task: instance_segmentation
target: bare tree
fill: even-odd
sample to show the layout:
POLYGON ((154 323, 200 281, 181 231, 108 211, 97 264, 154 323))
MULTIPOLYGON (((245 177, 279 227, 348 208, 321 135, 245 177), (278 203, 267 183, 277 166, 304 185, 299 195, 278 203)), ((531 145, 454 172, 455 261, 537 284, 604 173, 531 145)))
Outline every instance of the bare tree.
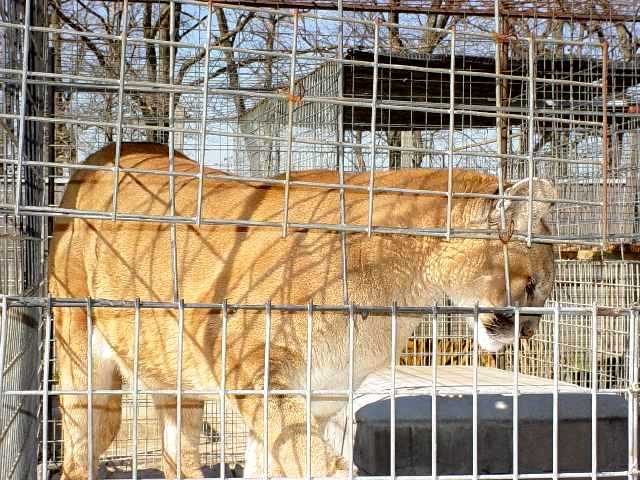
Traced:
MULTIPOLYGON (((100 78, 119 78, 120 60, 124 54, 125 78, 163 85, 169 84, 193 86, 202 85, 205 76, 201 66, 208 50, 204 48, 196 49, 179 48, 165 44, 171 39, 171 13, 169 4, 146 3, 129 6, 127 29, 128 33, 141 31, 145 42, 133 44, 122 53, 120 39, 99 39, 88 35, 76 36, 63 34, 54 38, 53 44, 57 61, 56 71, 62 72, 62 62, 72 60, 79 74, 88 74, 100 78), (175 60, 174 71, 171 71, 171 49, 175 60)), ((108 1, 86 3, 82 0, 51 0, 52 20, 84 34, 93 32, 120 35, 123 15, 122 4, 108 1)), ((164 128, 169 127, 169 96, 165 94, 149 93, 132 90, 127 93, 133 102, 125 106, 129 115, 140 116, 143 125, 164 128)), ((240 32, 244 30, 254 17, 253 12, 237 15, 232 25, 222 9, 217 8, 215 13, 219 35, 213 37, 211 46, 231 47, 235 45, 240 32)), ((206 25, 207 15, 196 16, 200 10, 194 8, 187 11, 180 2, 174 5, 174 42, 187 41, 206 25)), ((207 76, 211 82, 219 77, 228 78, 230 88, 238 88, 238 68, 263 61, 262 57, 254 57, 236 61, 231 53, 226 52, 227 66, 210 68, 207 76)), ((114 119, 113 109, 118 103, 115 94, 96 91, 95 95, 103 97, 102 111, 95 113, 108 119, 114 119)), ((145 129, 145 140, 166 143, 168 139, 168 130, 156 129, 145 129)), ((74 93, 69 90, 57 107, 69 113, 73 109, 74 93)), ((245 111, 242 98, 235 97, 235 103, 238 114, 245 111)), ((182 94, 176 91, 173 96, 175 109, 181 101, 182 94)), ((102 131, 107 140, 112 140, 113 132, 107 128, 102 131)), ((61 127, 58 134, 69 136, 61 127)))
MULTIPOLYGON (((90 35, 56 34, 51 37, 56 55, 56 71, 114 79, 120 76, 120 55, 124 55, 125 78, 159 85, 202 86, 205 76, 203 67, 206 49, 168 46, 172 31, 170 6, 164 3, 131 3, 128 12, 128 34, 144 38, 144 42, 131 42, 126 51, 122 53, 120 39, 95 38, 90 35), (176 61, 172 72, 170 59, 172 53, 176 61)), ((291 36, 278 34, 281 28, 290 33, 292 16, 285 14, 259 13, 216 7, 213 12, 211 45, 215 51, 206 76, 211 84, 238 92, 259 89, 273 92, 287 87, 288 60, 258 52, 287 52, 291 47, 291 36), (254 53, 241 53, 234 49, 241 46, 254 53)), ((465 28, 492 31, 492 20, 439 14, 399 15, 391 1, 389 13, 358 14, 370 19, 382 18, 393 23, 380 29, 381 42, 391 54, 418 53, 429 55, 442 48, 448 37, 447 29, 465 23, 465 28), (424 29, 419 35, 407 34, 402 22, 424 29)), ((88 34, 95 32, 116 36, 121 33, 123 14, 121 1, 50 0, 51 26, 64 26, 88 34)), ((125 114, 147 128, 143 134, 127 132, 150 141, 163 142, 168 140, 170 95, 132 89, 126 92, 125 114)), ((594 23, 571 26, 573 39, 606 39, 621 58, 633 58, 638 52, 638 33, 621 22, 608 29, 594 23)), ((425 156, 419 152, 400 152, 400 147, 425 148, 425 131, 420 128, 408 129, 390 124, 385 132, 388 145, 394 148, 389 154, 389 168, 423 165, 425 156)), ((102 99, 90 107, 97 110, 89 113, 76 104, 80 97, 75 91, 61 89, 57 95, 59 115, 92 114, 113 123, 119 102, 117 91, 96 87, 93 97, 102 99)), ((202 35, 207 23, 206 7, 174 3, 174 41, 202 44, 202 35)), ((530 33, 560 39, 566 36, 569 26, 565 21, 506 17, 506 32, 522 38, 530 33)), ((307 25, 301 17, 298 38, 298 54, 327 52, 337 47, 329 35, 318 35, 318 30, 328 27, 322 21, 307 25)), ((221 118, 236 118, 239 133, 251 134, 244 121, 246 114, 255 106, 255 96, 236 94, 217 100, 221 118)), ((372 47, 372 25, 345 22, 345 44, 365 48, 372 47)), ((176 92, 172 95, 174 109, 181 111, 187 119, 200 115, 201 98, 176 92)), ((56 125, 56 144, 72 144, 84 128, 61 123, 56 125)), ((272 142, 264 142, 256 147, 264 153, 256 161, 266 163, 270 172, 276 160, 271 157, 272 142)), ((526 58, 526 42, 509 42, 510 58, 526 58)), ((115 140, 114 130, 102 126, 101 133, 106 140, 115 140)), ((539 134, 537 148, 545 148, 546 141, 557 141, 539 134)), ((526 148, 526 132, 520 129, 520 148, 526 148)), ((358 163, 364 162, 362 149, 354 149, 358 163)), ((354 133, 356 143, 363 137, 354 133)), ((609 0, 597 0, 605 5, 609 0)))
MULTIPOLYGON (((391 53, 400 55, 406 52, 423 54, 428 55, 433 53, 443 42, 449 34, 438 30, 453 27, 457 21, 457 17, 448 15, 430 14, 417 17, 420 24, 425 27, 420 38, 417 42, 410 42, 402 38, 401 30, 396 26, 400 24, 400 15, 393 11, 388 14, 388 21, 394 24, 388 28, 388 42, 391 53)), ((391 125, 386 132, 388 146, 395 149, 389 151, 389 168, 394 169, 405 167, 420 167, 423 161, 424 154, 416 150, 424 149, 425 144, 423 136, 424 130, 417 128, 407 129, 398 129, 391 125), (409 151, 401 151, 400 147, 413 149, 409 151)))

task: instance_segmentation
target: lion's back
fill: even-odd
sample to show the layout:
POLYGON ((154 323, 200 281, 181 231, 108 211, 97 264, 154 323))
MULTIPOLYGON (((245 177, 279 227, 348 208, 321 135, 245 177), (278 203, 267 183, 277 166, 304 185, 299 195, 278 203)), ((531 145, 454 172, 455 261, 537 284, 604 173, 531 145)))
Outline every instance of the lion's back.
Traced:
MULTIPOLYGON (((114 146, 106 147, 88 158, 86 164, 107 169, 78 171, 69 184, 61 205, 66 209, 100 213, 104 219, 75 218, 56 220, 50 267, 53 295, 82 297, 102 291, 104 295, 166 296, 172 273, 169 259, 170 245, 167 222, 172 220, 169 180, 167 176, 152 172, 167 172, 169 164, 167 147, 153 144, 122 144, 120 165, 122 169, 137 168, 148 173, 121 172, 118 200, 118 215, 129 215, 127 221, 112 222, 114 146), (153 221, 132 221, 134 214, 153 221)), ((195 267, 200 266, 210 273, 221 272, 220 282, 243 284, 245 275, 259 275, 258 270, 280 269, 292 256, 306 252, 311 258, 299 258, 299 262, 317 266, 307 269, 312 272, 338 269, 339 256, 333 255, 337 245, 335 235, 312 226, 340 224, 339 178, 337 171, 319 170, 294 173, 287 203, 284 184, 245 183, 236 180, 206 179, 202 196, 202 217, 204 221, 200 227, 183 225, 195 221, 198 200, 198 164, 177 152, 175 170, 188 175, 175 175, 175 204, 179 235, 182 240, 179 262, 190 266, 189 275, 194 279, 184 278, 185 285, 197 286, 200 274, 195 267), (281 239, 281 227, 286 207, 294 238, 281 239), (216 220, 218 225, 208 225, 207 220, 216 220), (324 184, 334 185, 328 188, 318 188, 324 184), (300 234, 308 238, 301 243, 300 234), (238 220, 248 222, 237 226, 238 220)), ((392 188, 446 192, 449 173, 445 170, 414 169, 376 172, 374 187, 382 189, 375 194, 374 225, 407 227, 439 225, 442 221, 446 196, 395 193, 392 188)), ((347 222, 366 228, 368 212, 369 173, 347 174, 346 206, 347 222)), ((453 180, 454 191, 495 193, 496 178, 476 172, 455 170, 453 180)), ((225 175, 206 168, 207 175, 225 175)), ((280 287, 271 284, 270 291, 280 287)))

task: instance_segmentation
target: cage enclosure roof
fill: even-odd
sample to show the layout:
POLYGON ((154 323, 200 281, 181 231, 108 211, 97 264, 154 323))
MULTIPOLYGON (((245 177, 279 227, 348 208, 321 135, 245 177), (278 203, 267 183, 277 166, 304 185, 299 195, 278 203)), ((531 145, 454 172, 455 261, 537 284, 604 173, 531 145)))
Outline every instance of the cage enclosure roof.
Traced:
MULTIPOLYGON (((604 21, 609 22, 618 21, 637 21, 640 14, 636 0, 611 0, 607 1, 585 0, 573 0, 566 2, 554 0, 500 0, 498 13, 502 16, 512 16, 563 19, 573 21, 604 21)), ((401 0, 342 0, 343 11, 384 12, 392 11, 404 13, 462 15, 491 17, 495 16, 495 0, 401 0)), ((292 8, 322 10, 338 10, 340 1, 335 0, 226 0, 222 3, 239 6, 278 8, 292 8)), ((135 1, 150 1, 148 0, 131 0, 135 1)))
MULTIPOLYGON (((571 58, 542 58, 536 61, 534 74, 536 79, 535 105, 539 112, 550 109, 555 117, 591 120, 602 113, 603 101, 599 86, 603 79, 602 61, 591 58, 571 58), (568 80, 588 83, 595 86, 590 87, 543 83, 541 79, 568 80)), ((451 56, 447 55, 404 55, 378 54, 378 63, 382 66, 378 71, 378 98, 384 101, 421 103, 449 108, 451 56), (425 67, 444 70, 440 72, 419 72, 394 68, 384 68, 384 65, 425 67)), ((496 78, 456 74, 454 87, 456 109, 467 108, 480 111, 495 111, 496 99, 496 78)), ((448 126, 448 113, 425 113, 407 110, 385 109, 377 113, 383 125, 410 126, 428 129, 440 129, 443 125, 448 126)), ((629 87, 637 86, 640 82, 640 69, 636 62, 609 62, 607 80, 609 98, 621 99, 629 87)), ((368 65, 345 65, 344 70, 344 96, 356 98, 372 98, 373 67, 368 65)), ((508 113, 526 114, 528 110, 527 90, 529 78, 504 80, 504 107, 508 113)), ((455 71, 495 73, 495 58, 460 55, 455 57, 455 71)), ((485 127, 496 126, 495 116, 463 115, 455 114, 454 127, 485 127)), ((344 113, 345 124, 355 126, 371 123, 370 107, 346 107, 344 113)), ((505 62, 504 73, 516 76, 528 76, 528 65, 526 60, 511 58, 505 62)), ((363 50, 349 50, 346 59, 370 62, 374 62, 374 53, 363 50)), ((513 125, 521 122, 517 119, 510 119, 513 125)), ((608 113, 615 114, 610 104, 608 113)), ((537 112, 536 116, 545 116, 537 112)))

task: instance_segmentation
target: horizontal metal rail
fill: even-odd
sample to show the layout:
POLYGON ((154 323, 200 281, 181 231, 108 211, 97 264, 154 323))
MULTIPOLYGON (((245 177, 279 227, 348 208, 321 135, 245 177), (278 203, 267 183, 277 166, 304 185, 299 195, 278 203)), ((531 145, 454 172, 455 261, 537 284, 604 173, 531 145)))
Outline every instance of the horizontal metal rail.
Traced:
MULTIPOLYGON (((444 228, 417 228, 372 226, 370 231, 366 224, 325 224, 289 222, 288 227, 292 229, 313 230, 331 232, 363 233, 442 238, 446 238, 448 233, 450 238, 499 240, 500 236, 495 229, 453 229, 449 232, 444 228)), ((82 218, 100 220, 112 220, 112 214, 104 211, 96 211, 78 210, 56 207, 32 206, 22 206, 20 210, 23 215, 75 218, 82 218)), ((198 225, 196 217, 161 215, 148 215, 129 213, 118 213, 118 221, 173 224, 182 225, 198 225)), ((202 218, 199 223, 202 226, 226 226, 282 228, 282 222, 245 220, 233 220, 202 218)), ((578 245, 601 246, 600 240, 591 240, 572 235, 534 235, 531 239, 532 243, 549 244, 561 244, 572 243, 578 245)), ((10 214, 15 205, 0 202, 0 214, 10 214)), ((514 232, 511 238, 515 241, 527 242, 528 238, 525 233, 514 232)))
MULTIPOLYGON (((523 315, 552 315, 557 311, 564 315, 589 315, 622 316, 630 315, 635 311, 640 311, 640 306, 622 308, 597 306, 579 307, 532 307, 438 306, 399 306, 395 307, 397 314, 403 316, 415 315, 420 316, 435 314, 461 314, 473 316, 476 311, 480 314, 487 313, 515 314, 516 308, 523 315)), ((7 308, 24 307, 45 307, 86 308, 87 299, 36 297, 27 297, 2 294, 1 298, 6 299, 7 308)), ((331 305, 313 304, 313 311, 317 313, 338 313, 349 314, 351 308, 356 313, 365 313, 369 315, 392 315, 394 306, 340 305, 331 305)), ((250 311, 263 312, 267 307, 263 304, 208 303, 196 303, 184 302, 184 309, 206 309, 221 312, 225 307, 230 314, 240 311, 250 311)), ((104 308, 119 308, 136 309, 136 300, 115 300, 91 298, 91 306, 93 310, 104 308)), ((141 299, 138 304, 140 309, 166 309, 177 310, 181 307, 179 302, 146 301, 141 299)), ((269 309, 273 312, 307 312, 309 304, 271 304, 269 309)))
MULTIPOLYGON (((486 159, 528 160, 528 156, 510 153, 505 155, 493 152, 460 150, 473 146, 462 145, 455 150, 456 157, 475 157, 486 159)), ((48 123, 65 123, 82 126, 118 127, 116 122, 100 122, 70 118, 52 118, 27 116, 27 120, 48 123)), ((284 137, 252 134, 245 134, 236 132, 219 131, 211 128, 207 130, 207 134, 225 138, 259 140, 274 141, 274 142, 286 140, 284 137)), ((363 145, 358 143, 329 140, 319 140, 302 136, 295 138, 294 143, 302 145, 312 145, 348 147, 352 149, 359 149, 363 145)), ((198 134, 201 130, 177 127, 168 127, 123 123, 123 128, 130 129, 179 133, 198 134)), ((432 148, 404 147, 380 145, 375 148, 380 152, 389 152, 394 151, 441 155, 446 155, 449 151, 432 148)), ((581 165, 601 166, 601 162, 582 159, 558 158, 534 155, 534 160, 581 165)), ((55 162, 55 166, 62 166, 78 169, 108 169, 111 167, 105 167, 73 163, 55 162)), ((0 114, 0 118, 18 119, 18 115, 6 114, 0 114)), ((223 123, 221 118, 210 118, 211 123, 223 123)), ((0 160, 6 163, 16 162, 15 160, 6 158, 0 160)), ((44 162, 35 162, 32 164, 49 165, 44 162)))
MULTIPOLYGON (((369 20, 365 18, 350 16, 314 13, 313 9, 298 11, 298 17, 331 22, 346 22, 359 25, 364 25, 372 27, 377 23, 382 27, 393 28, 400 26, 403 30, 420 32, 447 33, 448 29, 433 27, 422 25, 400 24, 394 22, 369 20)), ((257 7, 245 4, 213 3, 214 7, 228 10, 245 11, 264 14, 270 13, 285 17, 293 17, 294 13, 284 9, 271 7, 264 5, 257 7)), ((598 42, 587 41, 583 42, 571 40, 557 40, 548 38, 543 41, 551 44, 556 43, 576 46, 595 47, 600 46, 598 42)), ((495 36, 491 32, 474 31, 475 32, 460 32, 472 38, 496 42, 495 36)), ((171 0, 175 4, 190 5, 205 8, 207 3, 199 0, 171 0)), ((10 27, 18 29, 24 28, 21 24, 7 22, 0 22, 0 27, 10 27)), ((104 39, 118 39, 118 35, 107 35, 104 39)), ((168 46, 178 42, 164 41, 168 46)), ((167 3, 167 0, 159 0, 159 3, 167 3)), ((491 10, 491 16, 493 16, 493 10, 491 10)), ((50 29, 43 30, 48 32, 50 29)))

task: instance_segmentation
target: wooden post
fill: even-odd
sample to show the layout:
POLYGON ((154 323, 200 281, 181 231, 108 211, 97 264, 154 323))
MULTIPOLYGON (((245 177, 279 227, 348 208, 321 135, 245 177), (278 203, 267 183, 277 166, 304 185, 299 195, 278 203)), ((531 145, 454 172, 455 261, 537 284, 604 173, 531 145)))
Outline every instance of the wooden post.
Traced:
POLYGON ((640 163, 640 129, 637 124, 634 123, 630 133, 631 139, 629 174, 627 178, 627 188, 629 189, 628 198, 630 202, 630 213, 635 220, 633 225, 630 226, 629 233, 635 235, 638 231, 638 209, 637 205, 638 193, 638 167, 640 163))
POLYGON ((603 138, 602 179, 603 183, 602 194, 602 248, 606 250, 608 243, 608 229, 609 225, 608 214, 608 205, 609 203, 608 194, 609 149, 609 137, 610 133, 608 121, 608 44, 605 40, 602 44, 602 53, 603 57, 602 70, 602 107, 603 111, 602 124, 603 138))
MULTIPOLYGON (((502 2, 498 0, 496 4, 500 5, 496 9, 496 42, 495 65, 495 73, 499 75, 503 72, 509 53, 509 46, 504 37, 507 28, 506 17, 499 14, 499 10, 502 6, 502 2)), ((505 155, 509 152, 508 131, 507 120, 499 116, 496 119, 497 154, 501 155, 505 155)), ((497 112, 501 113, 506 104, 505 100, 508 92, 507 87, 507 81, 499 78, 496 82, 496 102, 497 112)), ((507 180, 507 161, 501 156, 499 163, 501 167, 503 180, 507 180)))

